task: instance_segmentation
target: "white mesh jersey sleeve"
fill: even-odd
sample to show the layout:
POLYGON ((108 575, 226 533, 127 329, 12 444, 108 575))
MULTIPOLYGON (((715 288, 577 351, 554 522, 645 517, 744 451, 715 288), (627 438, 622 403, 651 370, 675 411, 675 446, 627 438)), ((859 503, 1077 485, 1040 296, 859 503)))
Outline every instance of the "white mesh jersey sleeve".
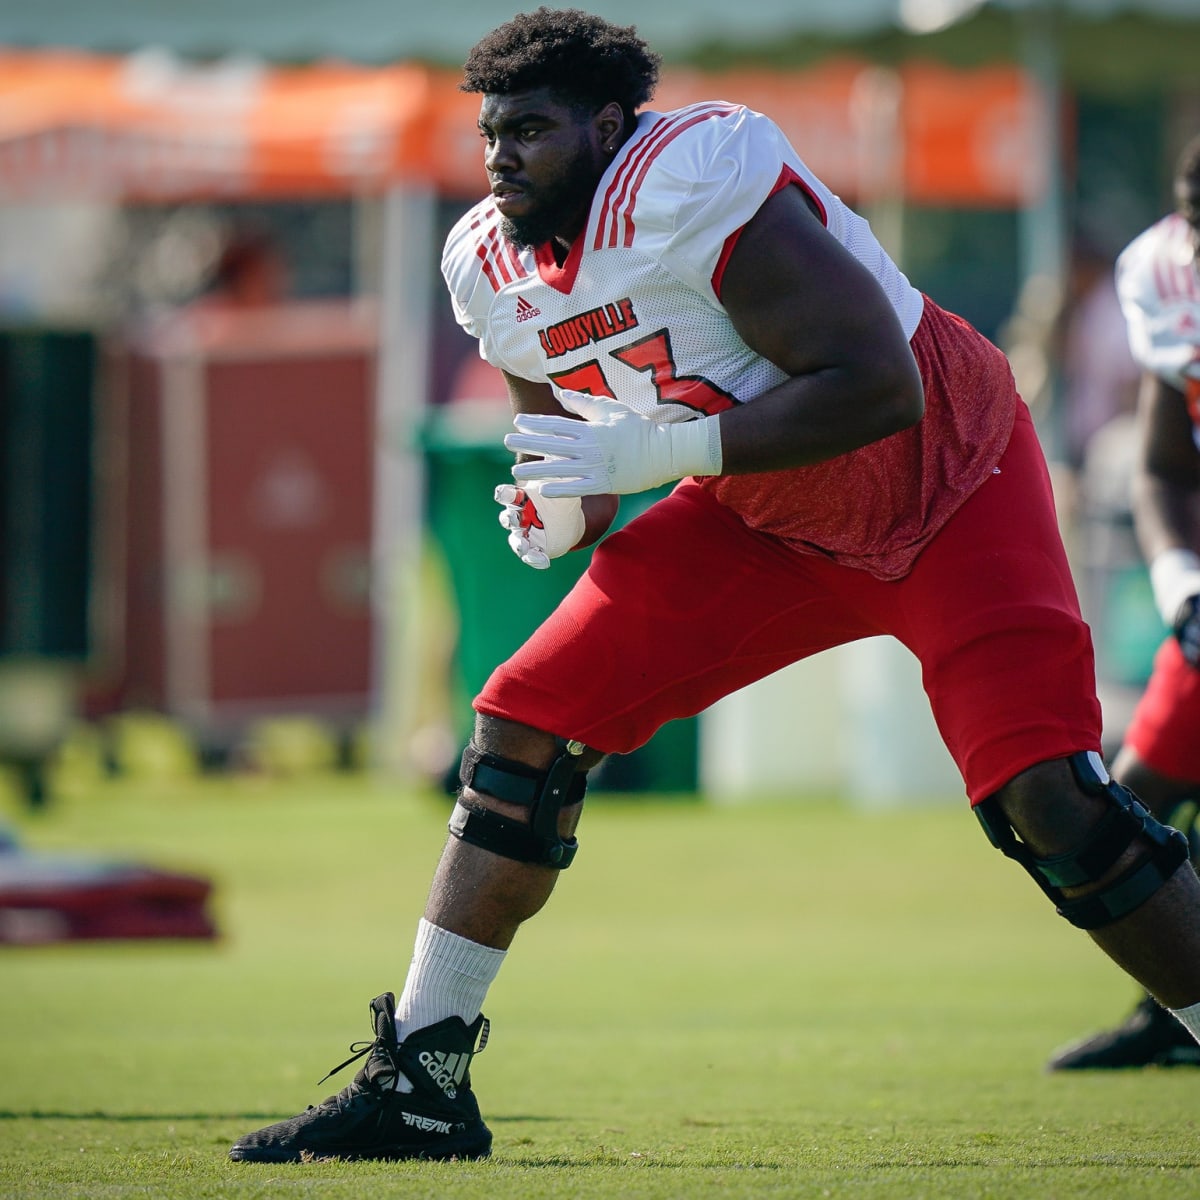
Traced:
POLYGON ((1118 257, 1116 268, 1117 288, 1127 326, 1131 352, 1140 366, 1181 391, 1200 386, 1200 279, 1188 226, 1181 217, 1174 215, 1164 218, 1135 238, 1118 257))
POLYGON ((664 115, 646 114, 657 122, 643 140, 650 144, 657 128, 686 127, 687 136, 663 137, 660 151, 647 158, 645 178, 639 183, 635 219, 642 246, 657 253, 663 266, 682 282, 714 302, 713 279, 728 239, 750 221, 767 198, 784 182, 797 182, 816 201, 828 230, 872 272, 892 303, 908 337, 914 332, 923 308, 923 299, 888 256, 864 219, 852 211, 811 172, 775 123, 767 116, 737 105, 715 102, 664 115))
POLYGON ((485 353, 492 310, 498 291, 529 276, 533 261, 504 240, 500 233, 498 211, 490 198, 477 203, 454 226, 447 237, 442 254, 441 270, 449 291, 456 320, 467 332, 481 341, 481 353, 485 353))

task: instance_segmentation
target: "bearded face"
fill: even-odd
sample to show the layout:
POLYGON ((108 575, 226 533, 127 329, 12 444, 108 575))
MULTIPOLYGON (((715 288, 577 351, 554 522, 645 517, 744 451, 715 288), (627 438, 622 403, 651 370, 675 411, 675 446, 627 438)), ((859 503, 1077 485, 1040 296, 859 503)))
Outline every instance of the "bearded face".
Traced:
POLYGON ((591 112, 564 103, 546 88, 503 95, 485 95, 478 124, 486 143, 485 165, 501 223, 502 236, 517 247, 535 247, 555 239, 569 244, 586 222, 593 195, 612 154, 601 149, 602 137, 612 142, 611 124, 606 131, 591 112))
POLYGON ((530 185, 525 193, 526 205, 523 211, 508 214, 502 209, 501 232, 508 241, 519 248, 532 248, 545 243, 577 224, 585 223, 597 181, 592 172, 591 156, 588 146, 580 146, 573 157, 562 162, 561 172, 530 185))

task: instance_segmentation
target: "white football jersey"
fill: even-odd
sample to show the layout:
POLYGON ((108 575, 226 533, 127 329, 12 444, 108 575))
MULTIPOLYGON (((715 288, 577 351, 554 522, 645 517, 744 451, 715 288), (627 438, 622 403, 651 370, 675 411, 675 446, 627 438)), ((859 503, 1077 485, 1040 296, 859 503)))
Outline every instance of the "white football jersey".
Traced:
POLYGON ((720 276, 736 236, 777 189, 794 183, 806 189, 830 232, 877 278, 910 341, 925 384, 926 416, 910 429, 822 462, 784 471, 705 477, 698 483, 753 528, 779 538, 801 553, 817 553, 888 579, 902 576, 936 532, 991 473, 1010 437, 1017 401, 1009 363, 994 345, 916 290, 885 253, 866 223, 814 176, 770 118, 737 105, 714 100, 667 113, 645 112, 597 187, 587 224, 560 267, 547 247, 518 251, 501 238, 499 213, 489 198, 468 211, 447 237, 442 267, 459 323, 477 339, 484 359, 517 378, 614 397, 659 421, 685 420, 751 401, 785 379, 784 372, 743 343, 719 299, 720 276))
MULTIPOLYGON (((1119 256, 1116 265, 1116 283, 1127 325, 1131 350, 1138 365, 1185 394, 1194 420, 1200 426, 1200 278, 1190 228, 1182 217, 1174 213, 1157 222, 1133 240, 1119 256)), ((1200 427, 1196 436, 1200 445, 1200 427)))
POLYGON ((587 225, 561 268, 545 248, 517 251, 499 233, 500 216, 490 198, 478 203, 456 224, 445 244, 442 267, 459 323, 479 340, 484 359, 518 378, 615 397, 660 421, 686 420, 750 400, 784 380, 785 373, 741 342, 716 291, 728 242, 781 184, 795 180, 817 202, 828 230, 878 278, 910 338, 920 321, 924 300, 885 253, 868 226, 812 174, 771 119, 738 105, 714 100, 666 113, 642 112, 634 135, 622 148, 598 185, 587 225))

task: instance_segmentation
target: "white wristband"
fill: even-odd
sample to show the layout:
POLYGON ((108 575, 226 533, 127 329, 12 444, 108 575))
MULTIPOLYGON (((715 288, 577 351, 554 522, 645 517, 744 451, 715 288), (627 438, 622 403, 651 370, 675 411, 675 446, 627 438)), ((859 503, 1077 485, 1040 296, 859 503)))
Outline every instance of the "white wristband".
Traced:
POLYGON ((1162 552, 1151 561, 1149 572, 1155 603, 1166 626, 1172 627, 1183 603, 1191 596, 1200 594, 1200 556, 1190 550, 1176 547, 1162 552))
POLYGON ((663 426, 669 432, 671 455, 672 478, 720 475, 723 463, 723 455, 718 414, 663 426))

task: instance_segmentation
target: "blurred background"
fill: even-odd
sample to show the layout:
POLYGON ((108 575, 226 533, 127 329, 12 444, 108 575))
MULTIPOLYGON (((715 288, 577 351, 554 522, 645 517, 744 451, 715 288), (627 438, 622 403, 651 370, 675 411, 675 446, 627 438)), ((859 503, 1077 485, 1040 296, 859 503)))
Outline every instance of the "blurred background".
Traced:
MULTIPOLYGON (((533 573, 507 551, 490 494, 510 465, 499 439, 509 419, 499 379, 454 324, 437 266, 445 231, 484 191, 474 97, 456 92, 457 68, 475 39, 516 11, 473 0, 438 7, 399 0, 230 0, 22 5, 2 0, 0 33, 0 761, 21 804, 50 807, 64 762, 116 773, 162 768, 281 771, 341 767, 439 787, 451 776, 470 727, 470 697, 585 569, 583 554, 533 573)), ((589 7, 639 30, 667 60, 656 108, 717 96, 769 112, 827 184, 866 214, 909 278, 1005 347, 1054 465, 1064 528, 1097 642, 1108 742, 1115 747, 1162 632, 1132 536, 1127 499, 1129 415, 1136 380, 1110 278, 1115 254, 1168 209, 1174 156, 1200 125, 1200 4, 1195 0, 761 0, 650 7, 620 0, 589 7)), ((839 794, 866 806, 961 796, 961 787, 919 696, 919 672, 900 647, 872 640, 799 666, 659 734, 647 748, 604 766, 600 786, 734 801, 781 789, 839 794)), ((629 499, 622 521, 648 501, 629 499)))

